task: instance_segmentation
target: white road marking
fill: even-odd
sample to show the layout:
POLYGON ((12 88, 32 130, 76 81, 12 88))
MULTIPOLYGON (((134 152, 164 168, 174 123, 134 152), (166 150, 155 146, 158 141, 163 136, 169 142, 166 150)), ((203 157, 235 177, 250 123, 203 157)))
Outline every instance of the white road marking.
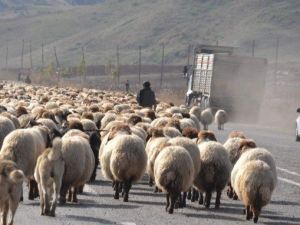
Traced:
POLYGON ((277 178, 282 181, 296 186, 300 187, 300 183, 296 182, 292 180, 280 177, 277 178))
POLYGON ((300 174, 296 172, 291 171, 280 167, 277 167, 278 170, 285 172, 292 175, 299 176, 300 178, 300 174))

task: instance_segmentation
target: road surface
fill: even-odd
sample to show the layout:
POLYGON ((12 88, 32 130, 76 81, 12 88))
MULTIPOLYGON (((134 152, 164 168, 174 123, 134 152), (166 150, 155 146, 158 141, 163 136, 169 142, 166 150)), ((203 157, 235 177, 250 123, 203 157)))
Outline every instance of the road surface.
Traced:
MULTIPOLYGON (((213 208, 209 209, 204 209, 204 207, 195 203, 188 202, 187 208, 175 210, 174 214, 170 215, 165 212, 165 196, 161 193, 153 193, 153 189, 147 185, 147 178, 145 177, 137 184, 134 185, 129 195, 129 202, 125 203, 121 200, 114 200, 111 183, 103 178, 99 169, 96 183, 85 185, 85 194, 79 196, 79 203, 75 204, 68 204, 64 206, 58 206, 55 218, 40 216, 39 200, 29 201, 26 197, 24 202, 19 204, 19 207, 15 217, 15 224, 32 225, 48 225, 61 224, 63 225, 96 224, 140 225, 145 224, 149 225, 176 224, 181 225, 186 224, 190 225, 195 224, 207 225, 248 224, 252 224, 252 221, 247 222, 242 214, 243 207, 240 201, 235 201, 228 199, 224 191, 221 201, 221 208, 217 210, 213 208)), ((217 131, 213 125, 212 129, 216 132, 217 139, 223 143, 226 139, 229 132, 233 130, 241 130, 249 137, 254 139, 259 146, 269 149, 273 154, 276 160, 278 176, 278 185, 273 195, 271 204, 264 208, 258 222, 259 224, 278 225, 300 225, 300 143, 295 142, 295 138, 293 135, 280 132, 279 130, 251 125, 229 124, 225 127, 225 131, 217 131)))

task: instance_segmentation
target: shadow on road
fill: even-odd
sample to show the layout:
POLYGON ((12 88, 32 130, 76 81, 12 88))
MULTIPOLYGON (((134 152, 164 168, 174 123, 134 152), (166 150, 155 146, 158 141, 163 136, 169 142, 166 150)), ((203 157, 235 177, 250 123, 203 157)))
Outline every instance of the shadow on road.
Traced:
POLYGON ((300 205, 300 203, 299 202, 295 202, 280 200, 282 201, 271 201, 270 205, 271 204, 280 205, 289 205, 296 206, 300 205))
POLYGON ((188 217, 198 218, 201 219, 205 218, 206 219, 214 219, 221 220, 238 221, 244 221, 241 217, 241 219, 229 216, 221 215, 204 214, 200 213, 182 213, 182 215, 184 215, 188 217))
POLYGON ((159 202, 144 201, 136 200, 132 200, 134 201, 130 201, 130 202, 138 204, 147 205, 158 205, 162 206, 166 204, 165 203, 159 202))
POLYGON ((67 218, 72 219, 76 221, 89 222, 95 222, 101 224, 116 224, 116 223, 112 221, 99 218, 86 216, 69 215, 66 215, 67 218))

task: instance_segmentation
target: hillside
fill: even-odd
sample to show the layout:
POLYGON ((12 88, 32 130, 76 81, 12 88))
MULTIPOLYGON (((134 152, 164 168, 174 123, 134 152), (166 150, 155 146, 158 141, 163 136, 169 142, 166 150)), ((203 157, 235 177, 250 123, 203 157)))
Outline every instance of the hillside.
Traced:
POLYGON ((252 40, 256 40, 256 47, 255 54, 267 58, 274 61, 276 38, 280 39, 280 61, 297 61, 300 56, 299 48, 300 44, 300 0, 294 0, 157 0, 101 0, 65 0, 45 1, 29 0, 24 1, 16 0, 10 1, 1 0, 0 5, 2 11, 0 15, 0 66, 5 66, 5 59, 6 45, 9 49, 9 67, 19 67, 22 44, 22 39, 25 39, 25 48, 24 65, 29 67, 29 40, 32 42, 34 66, 41 65, 41 46, 44 42, 45 63, 55 61, 52 47, 56 46, 59 60, 65 65, 78 65, 81 58, 81 47, 86 48, 86 60, 88 64, 99 64, 115 58, 116 46, 120 45, 120 57, 121 63, 136 63, 138 59, 138 46, 143 46, 143 63, 159 63, 161 56, 161 44, 165 43, 166 63, 175 64, 186 63, 187 44, 194 44, 198 43, 213 44, 218 41, 220 45, 240 46, 239 53, 250 55, 251 51, 252 40))

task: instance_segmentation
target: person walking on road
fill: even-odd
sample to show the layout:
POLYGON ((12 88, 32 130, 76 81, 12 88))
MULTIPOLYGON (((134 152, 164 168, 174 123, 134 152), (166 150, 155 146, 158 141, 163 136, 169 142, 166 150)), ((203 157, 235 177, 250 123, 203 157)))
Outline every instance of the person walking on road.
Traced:
POLYGON ((149 81, 147 81, 143 83, 143 89, 140 90, 137 95, 136 99, 139 105, 143 107, 147 107, 152 108, 152 106, 155 111, 156 107, 156 100, 154 91, 150 88, 151 85, 149 81))

